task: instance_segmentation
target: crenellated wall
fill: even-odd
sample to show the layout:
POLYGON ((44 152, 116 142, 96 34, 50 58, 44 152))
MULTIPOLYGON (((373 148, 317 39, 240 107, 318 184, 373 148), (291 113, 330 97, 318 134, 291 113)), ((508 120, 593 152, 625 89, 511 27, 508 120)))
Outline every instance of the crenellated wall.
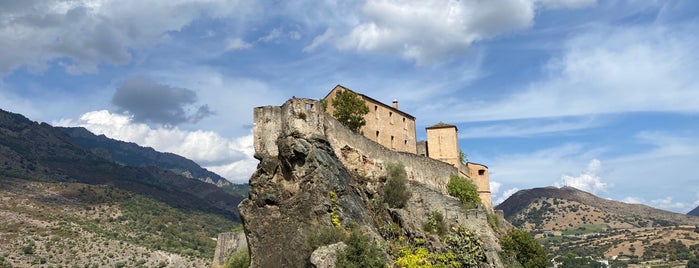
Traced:
MULTIPOLYGON (((308 136, 315 135, 321 136, 326 138, 339 158, 348 169, 352 169, 370 180, 379 181, 380 177, 385 175, 386 164, 399 162, 404 165, 409 181, 416 182, 436 191, 447 194, 447 185, 452 174, 460 174, 470 176, 469 172, 460 172, 456 167, 441 161, 411 153, 393 151, 357 133, 352 132, 335 119, 323 112, 321 102, 312 99, 298 98, 292 98, 280 106, 267 106, 255 108, 254 113, 254 146, 257 159, 261 155, 278 156, 277 139, 281 134, 288 135, 296 133, 308 136)), ((484 200, 485 206, 492 210, 491 200, 484 200)), ((479 187, 483 187, 483 182, 474 181, 479 187)))

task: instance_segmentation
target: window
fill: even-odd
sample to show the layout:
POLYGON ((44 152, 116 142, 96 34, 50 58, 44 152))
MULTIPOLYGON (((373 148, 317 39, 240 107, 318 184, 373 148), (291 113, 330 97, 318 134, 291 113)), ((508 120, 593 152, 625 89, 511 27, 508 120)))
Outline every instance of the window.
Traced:
POLYGON ((391 136, 390 140, 390 144, 392 149, 395 149, 394 142, 394 136, 391 136))
POLYGON ((394 113, 390 112, 389 111, 389 116, 390 124, 393 124, 393 120, 392 115, 394 113))
POLYGON ((376 137, 378 140, 379 134, 381 132, 377 131, 376 131, 376 137))
POLYGON ((376 110, 378 110, 378 106, 376 104, 374 107, 374 113, 377 120, 379 117, 378 111, 376 110))
POLYGON ((306 106, 306 110, 309 111, 313 108, 313 104, 309 103, 307 103, 306 106))
POLYGON ((480 169, 479 171, 478 169, 478 175, 485 175, 485 170, 484 169, 480 169))

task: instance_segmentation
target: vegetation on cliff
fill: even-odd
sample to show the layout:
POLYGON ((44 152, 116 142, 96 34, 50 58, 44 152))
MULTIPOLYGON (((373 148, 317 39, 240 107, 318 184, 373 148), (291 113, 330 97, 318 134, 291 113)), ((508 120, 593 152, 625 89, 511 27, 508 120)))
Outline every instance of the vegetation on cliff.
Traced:
POLYGON ((453 196, 459 199, 463 205, 467 208, 474 208, 478 204, 482 203, 480 199, 476 185, 471 181, 469 179, 463 178, 457 175, 452 175, 447 186, 448 191, 449 195, 453 196))

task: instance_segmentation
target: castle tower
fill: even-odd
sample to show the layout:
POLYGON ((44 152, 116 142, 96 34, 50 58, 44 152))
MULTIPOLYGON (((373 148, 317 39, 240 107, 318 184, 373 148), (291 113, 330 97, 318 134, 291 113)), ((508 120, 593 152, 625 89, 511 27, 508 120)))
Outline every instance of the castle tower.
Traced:
POLYGON ((421 153, 426 153, 428 157, 448 163, 456 167, 463 176, 469 177, 476 186, 481 200, 485 206, 492 209, 492 202, 489 182, 488 167, 484 165, 469 162, 465 165, 461 162, 458 141, 457 126, 440 122, 432 126, 426 128, 427 138, 427 145, 418 146, 421 153))
POLYGON ((432 126, 426 128, 427 140, 428 156, 431 158, 446 162, 455 166, 459 167, 461 164, 459 157, 459 149, 457 133, 458 130, 456 126, 440 122, 432 126))

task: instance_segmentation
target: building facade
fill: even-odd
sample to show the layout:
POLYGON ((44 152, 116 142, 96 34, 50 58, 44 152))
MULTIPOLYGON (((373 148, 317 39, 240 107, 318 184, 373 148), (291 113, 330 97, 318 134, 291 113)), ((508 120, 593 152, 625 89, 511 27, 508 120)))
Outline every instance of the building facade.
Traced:
POLYGON ((398 109, 398 103, 395 99, 391 106, 385 104, 365 95, 353 91, 338 84, 328 93, 324 99, 326 103, 326 112, 332 116, 334 109, 332 102, 338 92, 346 90, 353 92, 359 96, 365 103, 369 109, 369 113, 364 116, 366 123, 359 131, 365 137, 393 150, 416 154, 416 138, 415 117, 398 109))
POLYGON ((332 115, 335 110, 331 103, 339 91, 348 90, 358 95, 370 110, 364 117, 366 124, 358 131, 365 137, 395 151, 406 152, 442 161, 455 167, 460 175, 468 178, 477 186, 480 199, 487 208, 492 209, 492 203, 487 166, 480 164, 468 162, 464 164, 461 160, 458 141, 457 126, 441 122, 426 128, 427 141, 416 142, 415 117, 402 111, 398 110, 398 102, 394 100, 391 106, 385 104, 365 95, 353 91, 338 84, 324 98, 326 105, 326 113, 332 115))

